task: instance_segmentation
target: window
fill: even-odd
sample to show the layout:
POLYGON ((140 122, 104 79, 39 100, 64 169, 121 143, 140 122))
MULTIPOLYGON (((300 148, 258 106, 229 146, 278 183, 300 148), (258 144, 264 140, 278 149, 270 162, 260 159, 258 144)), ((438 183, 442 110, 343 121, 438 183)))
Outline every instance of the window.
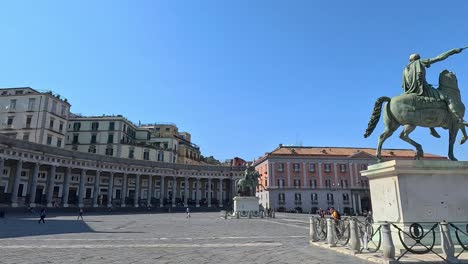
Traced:
POLYGON ((55 114, 57 110, 57 101, 52 101, 52 103, 51 112, 55 114))
POLYGON ((278 170, 279 172, 283 172, 284 170, 284 164, 283 163, 279 163, 278 166, 278 170))
POLYGON ((367 170, 367 165, 365 164, 361 164, 361 170, 367 170))
POLYGON ((99 123, 97 122, 92 122, 91 126, 91 130, 93 131, 97 131, 99 126, 99 123))
POLYGON ((145 151, 143 154, 143 159, 145 160, 149 160, 149 151, 145 151))
POLYGON ((348 187, 348 183, 347 179, 343 178, 342 180, 341 178, 341 184, 342 188, 347 188, 348 187))
POLYGON ((311 197, 312 204, 318 204, 318 197, 317 193, 313 193, 312 192, 311 197))
POLYGON ((91 198, 92 188, 86 188, 86 191, 85 198, 91 198))
POLYGON ((300 164, 298 163, 294 163, 293 166, 294 172, 299 172, 300 168, 300 164))
POLYGON ((127 157, 131 158, 134 158, 134 149, 129 149, 129 156, 127 157))
POLYGON ((17 90, 16 92, 15 90, 15 95, 19 95, 23 94, 23 90, 17 90))
POLYGON ((96 153, 96 147, 94 145, 90 145, 92 146, 89 146, 88 152, 91 153, 96 153))
POLYGON ((315 164, 309 164, 309 172, 315 172, 315 164))
POLYGON ((91 137, 91 141, 90 142, 91 144, 95 144, 97 140, 97 134, 92 134, 91 137))
POLYGON ((278 195, 278 199, 280 204, 284 204, 285 202, 285 194, 283 193, 279 193, 278 195))
POLYGON ((295 193, 294 196, 294 201, 299 202, 303 199, 301 199, 301 194, 299 193, 295 193))
POLYGON ((107 143, 113 143, 114 139, 114 134, 109 134, 108 137, 107 143))
POLYGON ((279 179, 277 180, 278 184, 279 189, 280 188, 284 188, 284 186, 285 180, 283 179, 279 179))
POLYGON ((7 121, 7 125, 8 127, 12 127, 14 118, 14 116, 8 116, 7 121))
POLYGON ((327 177, 325 181, 325 187, 330 188, 331 188, 331 178, 329 177, 327 177))
POLYGON ((156 160, 160 161, 164 161, 164 152, 162 151, 158 151, 158 159, 156 160))
POLYGON ((62 143, 62 139, 58 138, 57 141, 57 147, 61 147, 62 143))
POLYGON ((48 134, 47 137, 47 145, 51 145, 52 143, 52 135, 48 134))
POLYGON ((344 164, 340 164, 340 172, 344 173, 345 171, 346 173, 346 165, 344 164))
POLYGON ((316 188, 317 186, 317 180, 315 178, 311 178, 310 180, 310 184, 311 188, 316 188))
POLYGON ((17 100, 15 99, 11 99, 10 102, 9 111, 13 111, 16 110, 16 104, 17 100))
POLYGON ((33 111, 35 106, 35 100, 37 99, 33 98, 29 98, 28 105, 28 111, 33 111))
POLYGON ((325 170, 325 172, 331 172, 331 164, 324 164, 325 170))
POLYGON ((350 203, 349 198, 349 194, 345 194, 347 193, 343 194, 343 203, 345 204, 349 204, 350 203))
POLYGON ((113 156, 113 148, 109 146, 109 147, 106 148, 105 155, 112 156, 113 156))
POLYGON ((64 105, 62 105, 61 110, 61 116, 66 116, 66 113, 65 115, 67 107, 64 105))
POLYGON ((49 124, 49 129, 53 130, 54 126, 54 120, 55 119, 51 118, 49 124))
POLYGON ((295 179, 294 182, 294 187, 299 188, 301 187, 301 184, 299 179, 295 179))
POLYGON ((79 122, 75 122, 73 125, 73 131, 79 131, 81 126, 81 123, 79 122))
POLYGON ((74 135, 73 133, 73 137, 72 144, 79 144, 79 134, 75 133, 74 135))
POLYGON ((63 132, 64 123, 62 122, 60 122, 59 125, 59 132, 63 132))
POLYGON ((60 187, 58 186, 54 186, 53 191, 53 196, 54 198, 58 198, 59 197, 59 193, 60 187))
POLYGON ((26 118, 26 128, 30 128, 32 120, 32 115, 28 115, 26 118))
POLYGON ((115 122, 110 122, 109 125, 109 130, 111 130, 111 131, 115 129, 115 122))
POLYGON ((23 140, 28 141, 29 141, 30 134, 28 133, 24 133, 23 136, 23 140))
POLYGON ((332 193, 327 193, 327 203, 330 204, 334 204, 334 198, 332 193))

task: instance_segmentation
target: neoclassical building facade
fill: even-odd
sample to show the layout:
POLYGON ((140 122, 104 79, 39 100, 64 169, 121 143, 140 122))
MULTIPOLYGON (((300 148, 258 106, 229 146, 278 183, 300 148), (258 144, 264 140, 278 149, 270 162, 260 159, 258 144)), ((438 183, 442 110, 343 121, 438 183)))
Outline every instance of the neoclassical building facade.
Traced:
POLYGON ((245 167, 239 166, 219 166, 179 164, 121 158, 82 152, 33 143, 0 135, 0 206, 26 206, 69 207, 73 206, 88 207, 139 207, 143 206, 162 207, 190 206, 197 207, 224 207, 229 206, 235 193, 235 180, 243 176, 245 167))
MULTIPOLYGON (((315 212, 320 208, 325 209, 332 207, 345 214, 362 213, 371 209, 371 203, 368 178, 361 176, 360 172, 367 169, 367 166, 376 162, 375 149, 369 148, 341 147, 319 147, 285 146, 280 144, 276 149, 266 154, 254 163, 256 170, 260 173, 259 186, 257 195, 260 199, 260 203, 266 208, 273 208, 277 210, 315 212)), ((382 151, 383 159, 414 159, 414 151, 407 149, 387 149, 382 151)), ((425 159, 447 159, 444 157, 425 153, 425 159)))

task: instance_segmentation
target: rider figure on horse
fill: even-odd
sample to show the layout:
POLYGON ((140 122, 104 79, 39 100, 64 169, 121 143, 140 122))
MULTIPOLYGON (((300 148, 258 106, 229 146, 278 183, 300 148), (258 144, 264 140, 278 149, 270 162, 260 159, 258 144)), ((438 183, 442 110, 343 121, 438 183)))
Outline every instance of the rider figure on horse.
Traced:
MULTIPOLYGON (((419 53, 411 54, 409 59, 410 61, 403 71, 403 81, 402 86, 405 94, 416 94, 419 96, 434 98, 439 100, 443 99, 437 89, 434 89, 426 80, 426 68, 428 68, 434 63, 444 60, 450 56, 459 53, 464 49, 461 48, 456 48, 443 53, 434 58, 428 59, 421 59, 419 53)), ((461 125, 468 125, 468 123, 463 120, 463 116, 456 111, 457 107, 447 107, 461 125)), ((431 126, 431 135, 437 138, 441 138, 435 129, 431 126)), ((467 135, 464 133, 461 143, 462 144, 468 139, 467 135)))

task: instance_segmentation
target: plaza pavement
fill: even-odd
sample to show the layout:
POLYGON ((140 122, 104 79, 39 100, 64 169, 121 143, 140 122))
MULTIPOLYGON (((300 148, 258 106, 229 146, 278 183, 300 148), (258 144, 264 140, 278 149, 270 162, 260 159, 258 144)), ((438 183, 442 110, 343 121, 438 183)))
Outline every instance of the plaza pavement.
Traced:
POLYGON ((186 219, 185 213, 133 214, 100 214, 96 213, 88 214, 84 213, 84 221, 76 220, 77 215, 56 213, 47 216, 45 224, 38 224, 38 217, 22 213, 0 218, 0 263, 179 263, 320 263, 369 263, 362 260, 317 247, 308 245, 308 220, 306 215, 299 217, 278 214, 276 219, 221 219, 219 213, 192 213, 192 218, 186 219))

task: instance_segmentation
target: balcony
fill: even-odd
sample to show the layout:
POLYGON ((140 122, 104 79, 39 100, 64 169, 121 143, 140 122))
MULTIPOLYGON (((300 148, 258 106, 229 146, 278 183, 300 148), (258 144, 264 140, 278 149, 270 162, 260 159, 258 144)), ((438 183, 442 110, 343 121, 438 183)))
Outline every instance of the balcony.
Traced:
POLYGON ((315 205, 318 204, 318 200, 313 200, 312 199, 311 204, 315 205))
POLYGON ((285 205, 285 200, 279 200, 278 203, 280 205, 285 205))
POLYGON ((302 205, 302 201, 300 200, 295 200, 294 204, 297 205, 302 205))
POLYGON ((327 200, 327 204, 329 205, 333 205, 334 204, 334 200, 327 200))

